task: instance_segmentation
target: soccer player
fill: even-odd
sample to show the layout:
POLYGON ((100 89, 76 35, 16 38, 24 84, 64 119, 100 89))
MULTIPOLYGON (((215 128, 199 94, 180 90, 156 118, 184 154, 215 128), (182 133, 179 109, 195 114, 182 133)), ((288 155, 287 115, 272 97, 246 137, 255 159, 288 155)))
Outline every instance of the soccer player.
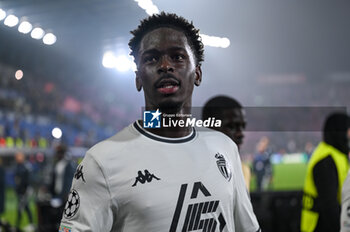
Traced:
MULTIPOLYGON (((260 231, 259 226, 253 211, 244 183, 237 146, 228 137, 216 132, 200 132, 191 127, 182 128, 178 127, 143 128, 144 122, 140 120, 133 123, 114 136, 93 146, 87 153, 79 167, 73 181, 71 192, 64 211, 60 229, 62 231, 137 232, 144 231, 154 232, 175 231, 260 231)), ((137 64, 136 81, 136 89, 144 92, 146 111, 159 109, 152 113, 155 121, 161 113, 190 114, 191 103, 193 88, 200 85, 202 76, 201 65, 203 58, 203 47, 197 29, 185 19, 174 14, 160 13, 143 20, 137 29, 132 31, 133 37, 128 44, 137 64)))
MULTIPOLYGON (((343 185, 342 194, 341 199, 342 197, 341 208, 341 225, 340 223, 341 232, 350 232, 350 170, 343 185)), ((349 149, 350 147, 350 129, 348 129, 347 132, 348 144, 349 149)))
POLYGON ((343 185, 342 194, 341 213, 341 219, 340 228, 341 228, 340 232, 350 232, 350 173, 349 171, 345 181, 343 185))
MULTIPOLYGON (((219 119, 222 121, 221 127, 213 127, 211 128, 222 132, 231 138, 236 144, 239 150, 243 144, 244 134, 244 130, 246 126, 246 122, 245 113, 243 108, 241 104, 236 100, 230 97, 226 96, 215 96, 206 102, 203 108, 202 117, 203 120, 210 118, 214 118, 219 119)), ((242 163, 242 169, 247 189, 249 190, 250 188, 251 171, 248 165, 242 163)))

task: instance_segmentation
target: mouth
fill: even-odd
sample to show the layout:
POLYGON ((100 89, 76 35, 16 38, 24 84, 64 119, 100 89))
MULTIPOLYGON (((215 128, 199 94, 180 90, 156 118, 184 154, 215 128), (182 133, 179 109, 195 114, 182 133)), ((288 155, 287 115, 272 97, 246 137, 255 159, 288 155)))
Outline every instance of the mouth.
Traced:
POLYGON ((163 79, 158 83, 157 83, 156 87, 157 91, 161 93, 162 94, 173 94, 177 92, 179 90, 180 84, 177 80, 171 79, 165 78, 167 79, 163 79))

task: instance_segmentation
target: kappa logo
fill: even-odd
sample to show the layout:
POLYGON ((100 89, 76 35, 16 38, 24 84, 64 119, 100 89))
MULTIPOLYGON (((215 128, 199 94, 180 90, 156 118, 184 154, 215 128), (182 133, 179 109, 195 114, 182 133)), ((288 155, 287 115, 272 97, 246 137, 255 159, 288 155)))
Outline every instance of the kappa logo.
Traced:
POLYGON ((225 159, 223 155, 219 153, 216 153, 215 158, 219 159, 216 162, 219 169, 219 170, 224 177, 225 177, 229 182, 232 176, 232 173, 227 164, 225 159))
POLYGON ((138 175, 135 180, 134 185, 133 183, 132 187, 136 186, 138 182, 142 184, 146 183, 147 182, 149 183, 150 182, 154 179, 159 180, 161 179, 157 177, 153 174, 150 174, 150 173, 146 168, 143 175, 142 171, 138 171, 138 175))
POLYGON ((85 183, 84 175, 82 169, 83 169, 83 165, 78 165, 77 169, 74 175, 74 178, 78 180, 79 180, 81 177, 84 183, 85 183))
MULTIPOLYGON (((218 211, 220 200, 208 200, 203 202, 193 203, 188 205, 184 220, 183 226, 181 232, 197 231, 201 231, 214 232, 218 230, 222 232, 226 226, 226 222, 224 217, 222 213, 218 211)), ((182 184, 181 186, 179 195, 175 210, 169 232, 173 232, 177 231, 178 224, 181 217, 181 213, 184 203, 187 190, 188 184, 182 184)), ((211 197, 211 195, 207 188, 200 182, 194 182, 190 198, 192 201, 197 198, 200 192, 205 197, 211 197)))

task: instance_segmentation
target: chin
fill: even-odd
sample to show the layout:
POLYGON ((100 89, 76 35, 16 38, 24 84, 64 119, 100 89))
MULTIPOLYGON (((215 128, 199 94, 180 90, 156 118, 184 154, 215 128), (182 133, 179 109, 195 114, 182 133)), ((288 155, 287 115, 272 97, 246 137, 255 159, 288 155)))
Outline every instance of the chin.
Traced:
POLYGON ((164 113, 164 112, 169 113, 175 113, 179 111, 180 111, 182 104, 177 102, 169 101, 165 101, 167 102, 163 102, 159 104, 160 111, 164 113))

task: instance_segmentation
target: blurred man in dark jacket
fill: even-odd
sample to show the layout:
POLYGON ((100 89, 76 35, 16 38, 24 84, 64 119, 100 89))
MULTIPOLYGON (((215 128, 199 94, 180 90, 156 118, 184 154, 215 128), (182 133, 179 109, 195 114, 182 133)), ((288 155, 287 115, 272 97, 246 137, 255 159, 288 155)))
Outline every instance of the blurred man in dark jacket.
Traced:
POLYGON ((17 208, 17 212, 16 227, 19 228, 22 215, 22 211, 25 210, 28 216, 28 218, 31 225, 33 222, 32 216, 31 212, 29 208, 29 192, 28 192, 30 185, 30 167, 25 162, 25 157, 23 153, 22 152, 18 152, 15 156, 16 163, 15 172, 15 190, 17 195, 18 203, 17 208))
POLYGON ((55 210, 54 211, 51 219, 51 223, 54 224, 55 229, 58 229, 59 224, 62 214, 64 207, 64 205, 67 200, 75 170, 75 166, 69 158, 67 154, 67 146, 63 145, 58 145, 55 149, 54 159, 54 163, 51 181, 50 191, 52 195, 53 200, 51 202, 55 210))
POLYGON ((1 215, 4 211, 5 205, 4 206, 5 198, 5 172, 4 168, 2 164, 2 160, 0 157, 0 217, 1 215))
POLYGON ((306 178, 304 188, 303 205, 301 219, 301 232, 321 231, 334 232, 340 230, 340 217, 341 195, 342 186, 346 177, 349 168, 348 159, 349 150, 347 133, 350 123, 349 116, 344 113, 334 113, 327 118, 323 129, 323 141, 317 147, 313 153, 308 165, 306 178))

